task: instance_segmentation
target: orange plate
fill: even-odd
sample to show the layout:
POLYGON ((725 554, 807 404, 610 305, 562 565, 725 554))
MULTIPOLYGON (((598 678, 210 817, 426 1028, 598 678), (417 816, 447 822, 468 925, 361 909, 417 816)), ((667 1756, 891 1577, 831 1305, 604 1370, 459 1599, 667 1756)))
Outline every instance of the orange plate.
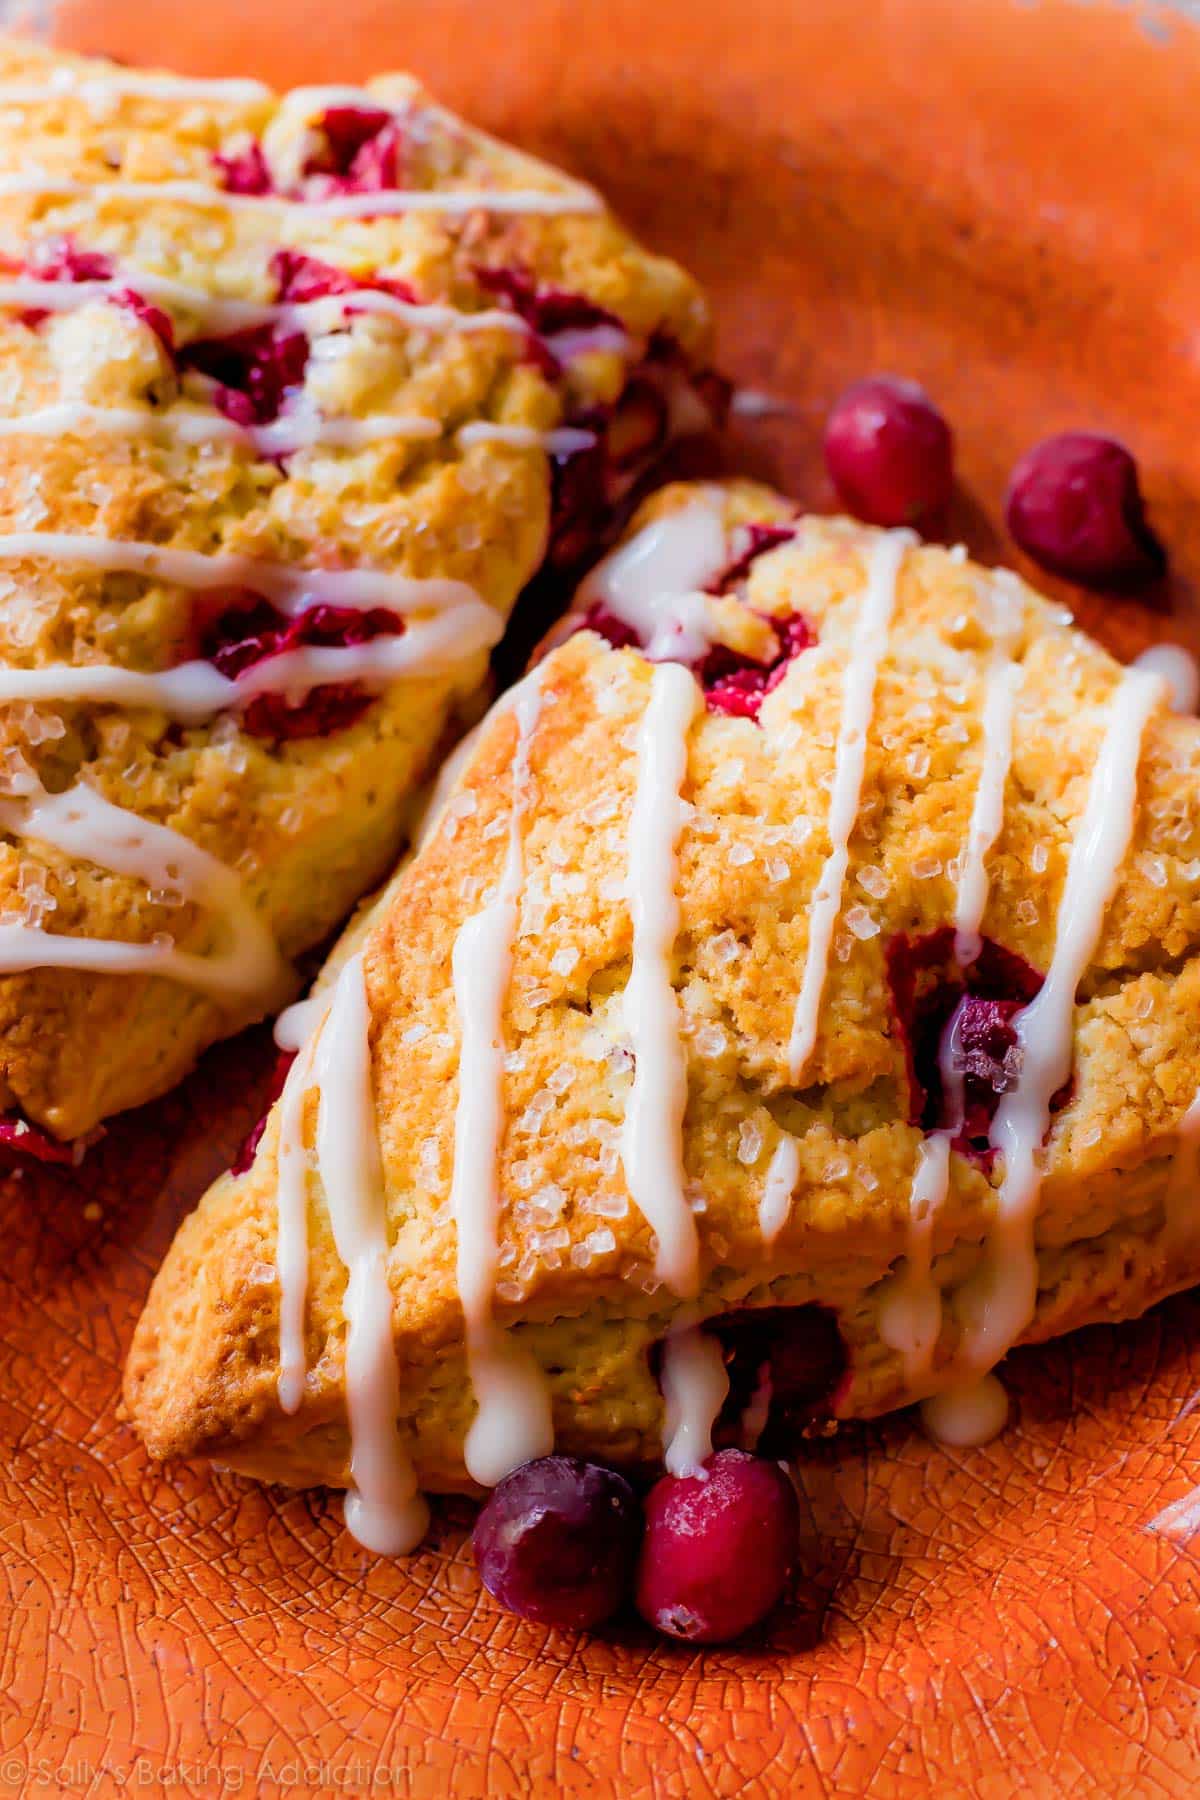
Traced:
MULTIPOLYGON (((1180 1298, 1141 1322, 1011 1358, 1015 1424, 1000 1441, 973 1453, 933 1448, 905 1416, 813 1448, 801 1466, 809 1540, 800 1595, 764 1645, 694 1654, 628 1631, 580 1642, 519 1624, 479 1596, 458 1510, 441 1511, 429 1544, 411 1563, 370 1559, 342 1534, 337 1500, 269 1491, 194 1467, 155 1473, 115 1414, 121 1356, 156 1258, 251 1117, 268 1056, 262 1038, 216 1051, 180 1095, 115 1129, 74 1179, 16 1178, 0 1186, 0 1785, 108 1794, 125 1771, 145 1791, 298 1793, 776 1795, 976 1796, 1177 1795, 1197 1792, 1197 1575, 1184 1507, 1172 1536, 1149 1524, 1200 1482, 1198 1303, 1180 1298)), ((738 427, 733 456, 818 508, 831 502, 818 465, 817 428, 830 396, 851 376, 886 367, 924 379, 957 427, 964 494, 956 527, 980 553, 1006 555, 998 511, 1006 471, 1024 445, 1067 424, 1111 430, 1135 447, 1179 576, 1173 622, 1128 603, 1089 602, 1083 616, 1122 654, 1163 630, 1197 639, 1195 509, 1200 499, 1200 34, 1175 14, 1053 0, 552 0, 207 0, 191 5, 66 0, 58 32, 72 46, 204 73, 259 73, 279 82, 337 80, 407 64, 473 118, 594 178, 645 237, 686 259, 715 294, 726 368, 792 404, 787 416, 738 427)))

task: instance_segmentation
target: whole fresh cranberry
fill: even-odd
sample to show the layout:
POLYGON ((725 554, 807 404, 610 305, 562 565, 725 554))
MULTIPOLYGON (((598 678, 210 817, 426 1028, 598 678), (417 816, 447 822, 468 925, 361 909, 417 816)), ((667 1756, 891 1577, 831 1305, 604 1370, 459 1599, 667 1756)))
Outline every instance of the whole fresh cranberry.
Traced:
POLYGON ((887 527, 924 523, 934 519, 949 501, 953 483, 953 437, 945 420, 920 385, 898 377, 883 375, 858 381, 842 393, 828 416, 824 439, 825 462, 842 503, 858 517, 871 524, 887 527))
POLYGON ((799 1528, 798 1502, 791 1481, 778 1464, 734 1449, 718 1452, 696 1475, 662 1478, 646 1498, 646 1526, 637 1573, 636 1604, 643 1617, 661 1633, 696 1643, 712 1644, 732 1640, 763 1620, 781 1598, 794 1564, 799 1528))
POLYGON ((503 1607, 525 1618, 554 1627, 572 1630, 596 1626, 618 1610, 631 1589, 642 1525, 640 1508, 630 1484, 613 1470, 569 1456, 553 1455, 521 1465, 498 1484, 479 1514, 471 1540, 482 1583, 503 1607))
POLYGON ((1006 522, 1018 546, 1043 567, 1089 587, 1103 588, 1138 586, 1162 576, 1166 566, 1165 550, 1146 520, 1136 464, 1128 449, 1112 439, 1085 433, 1063 433, 1040 442, 1018 462, 1011 477, 1006 500, 1006 522))

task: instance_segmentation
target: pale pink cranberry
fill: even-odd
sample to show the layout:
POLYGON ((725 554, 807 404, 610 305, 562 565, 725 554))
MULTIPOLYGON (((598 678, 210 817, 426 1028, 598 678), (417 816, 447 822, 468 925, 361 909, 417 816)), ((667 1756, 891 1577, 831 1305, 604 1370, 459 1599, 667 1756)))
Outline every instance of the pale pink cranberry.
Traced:
POLYGON ((1100 588, 1138 586, 1163 575, 1166 565, 1165 550, 1146 520, 1136 462, 1118 441, 1086 433, 1065 433, 1044 440, 1025 455, 1013 471, 1006 500, 1006 522, 1015 542, 1034 560, 1046 569, 1088 586, 1100 588))
POLYGON ((387 110, 352 106, 329 107, 315 123, 322 142, 305 163, 302 174, 321 177, 322 190, 334 193, 378 192, 398 186, 400 161, 405 141, 398 121, 387 110))
POLYGON ((275 191, 271 175, 261 144, 252 142, 241 151, 229 154, 218 152, 213 154, 213 160, 220 173, 223 187, 231 193, 263 196, 275 191))
POLYGON ((527 1619, 562 1629, 592 1628, 612 1616, 629 1596, 642 1528, 640 1507, 629 1483, 613 1470, 564 1455, 553 1455, 522 1465, 500 1482, 480 1511, 471 1540, 482 1583, 503 1607, 527 1619))
POLYGON ((650 1491, 645 1504, 646 1526, 637 1573, 636 1604, 643 1617, 661 1633, 694 1643, 711 1644, 733 1640, 764 1620, 781 1598, 795 1562, 799 1523, 798 1503, 791 1481, 778 1464, 731 1448, 711 1457, 700 1474, 681 1478, 666 1476, 650 1491))
POLYGON ((285 248, 274 252, 269 269, 276 283, 277 301, 299 304, 327 297, 367 289, 382 291, 408 303, 416 303, 418 296, 410 284, 375 272, 360 276, 301 251, 285 248))
POLYGON ((949 501, 953 483, 953 440, 948 424, 921 387, 911 381, 891 376, 877 376, 854 383, 837 399, 825 426, 824 451, 828 472, 845 507, 868 523, 886 527, 927 523, 936 517, 949 501))

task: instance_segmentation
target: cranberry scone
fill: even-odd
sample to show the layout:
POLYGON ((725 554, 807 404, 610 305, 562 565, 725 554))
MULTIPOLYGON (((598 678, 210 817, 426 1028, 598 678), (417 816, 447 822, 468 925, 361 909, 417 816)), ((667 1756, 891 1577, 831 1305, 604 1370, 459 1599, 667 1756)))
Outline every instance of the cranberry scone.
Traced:
POLYGON ((641 251, 589 189, 463 125, 405 77, 276 95, 255 81, 198 81, 75 59, 12 42, 0 45, 0 1106, 0 1141, 46 1154, 175 1082, 203 1046, 289 998, 291 958, 325 937, 396 859, 409 797, 454 720, 481 691, 490 651, 519 592, 548 561, 566 565, 612 536, 624 497, 671 437, 702 424, 720 386, 703 372, 709 329, 704 301, 679 267, 641 251))
POLYGON ((740 1434, 778 1451, 823 1420, 871 1415, 938 1392, 966 1392, 1015 1344, 1125 1314, 1200 1276, 1194 1153, 1200 1137, 1200 723, 1172 714, 1160 675, 1119 665, 1020 580, 899 532, 804 516, 763 488, 738 483, 664 489, 584 584, 557 643, 488 717, 415 856, 357 929, 246 1170, 220 1179, 178 1233, 136 1332, 125 1381, 126 1407, 155 1457, 201 1452, 268 1479, 350 1485, 350 1524, 370 1544, 399 1546, 420 1532, 419 1491, 483 1487, 554 1446, 617 1465, 687 1467, 740 1434))

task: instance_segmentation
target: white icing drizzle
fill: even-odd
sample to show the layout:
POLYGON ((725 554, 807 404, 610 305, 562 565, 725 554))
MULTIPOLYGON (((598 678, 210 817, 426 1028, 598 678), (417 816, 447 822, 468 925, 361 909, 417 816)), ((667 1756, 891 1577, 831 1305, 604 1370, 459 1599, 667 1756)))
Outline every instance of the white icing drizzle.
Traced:
POLYGON ((815 1045, 832 935, 840 906, 849 853, 849 841, 858 813, 877 678, 896 602, 897 579, 905 552, 917 539, 908 529, 878 534, 868 554, 866 588, 844 677, 842 707, 827 828, 831 846, 810 905, 808 946, 800 990, 795 1007, 789 1047, 790 1080, 799 1085, 815 1045))
POLYGON ((337 327, 348 313, 368 313, 375 317, 389 318, 422 331, 504 331, 527 340, 532 328, 517 315, 494 307, 470 313, 444 304, 408 301, 378 288, 364 287, 303 302, 257 302, 223 297, 139 268, 110 278, 68 283, 21 276, 0 279, 0 307, 68 313, 94 301, 113 298, 132 290, 152 302, 194 316, 199 329, 191 335, 232 332, 259 325, 276 324, 301 329, 316 337, 337 327))
POLYGON ((1200 670, 1195 657, 1181 646, 1165 643, 1149 647, 1133 660, 1132 667, 1161 675, 1167 682, 1170 694, 1169 704, 1173 712, 1185 715, 1195 715, 1200 698, 1200 670))
POLYGON ((362 609, 382 608, 403 615, 416 610, 437 611, 479 602, 479 596, 465 583, 445 578, 418 579, 371 569, 317 569, 273 562, 237 553, 205 553, 135 540, 120 540, 63 532, 19 532, 0 535, 0 562, 44 558, 60 564, 110 572, 132 573, 198 591, 243 587, 268 599, 289 616, 319 603, 362 609))
POLYGON ((799 1173, 800 1161, 800 1142, 789 1133, 783 1132, 769 1162, 759 1203, 758 1220, 764 1242, 769 1245, 773 1243, 786 1222, 799 1173))
POLYGON ((531 189, 384 190, 314 197, 298 197, 236 193, 199 181, 184 179, 145 181, 119 179, 91 182, 41 172, 0 174, 0 199, 23 197, 71 200, 157 202, 230 210, 290 209, 326 218, 361 219, 405 214, 462 215, 480 211, 498 215, 580 216, 597 214, 603 209, 598 194, 579 183, 559 190, 531 189))
POLYGON ((284 1051, 299 1052, 311 1036, 327 1009, 329 998, 328 990, 323 987, 283 1009, 274 1022, 273 1035, 277 1047, 284 1051))
POLYGON ((1196 1095, 1180 1120, 1174 1157, 1166 1188, 1164 1236, 1168 1250, 1176 1250, 1195 1245, 1200 1239, 1200 1094, 1196 1095))
MULTIPOLYGON (((261 456, 272 457, 321 448, 357 451, 394 440, 415 441, 440 439, 444 429, 439 419, 417 415, 380 415, 365 419, 285 414, 266 426, 245 427, 209 408, 180 405, 157 411, 150 408, 108 408, 80 402, 63 402, 17 416, 0 418, 0 438, 32 436, 58 437, 90 428, 114 436, 195 447, 223 443, 252 446, 261 456)), ((482 443, 521 449, 538 449, 549 455, 571 454, 594 444, 595 433, 569 428, 547 430, 481 421, 458 428, 453 437, 465 449, 482 443)))
POLYGON ((990 578, 989 586, 981 596, 992 631, 993 645, 984 675, 981 766, 956 894, 955 949, 958 962, 965 968, 975 961, 981 949, 980 930, 990 889, 985 861, 1003 826, 1005 793, 1011 761, 1016 698, 1021 682, 1021 670, 1012 655, 1023 618, 1018 597, 1002 570, 990 578))
POLYGON ((921 1420, 929 1436, 937 1442, 953 1447, 979 1447, 992 1440, 1004 1429, 1009 1413, 1008 1395, 995 1374, 986 1373, 970 1385, 946 1390, 924 1400, 920 1407, 921 1420))
POLYGON ((650 661, 675 660, 694 664, 712 643, 706 628, 709 600, 701 591, 726 565, 728 554, 722 499, 718 490, 703 490, 695 500, 653 521, 602 561, 582 584, 573 611, 584 611, 597 602, 635 631, 650 661))
POLYGON ((59 794, 38 790, 24 799, 0 801, 0 829, 14 836, 43 842, 114 873, 138 877, 153 889, 171 889, 198 906, 212 908, 224 919, 228 947, 209 956, 181 950, 173 946, 71 937, 23 924, 0 924, 0 970, 7 973, 54 967, 109 973, 136 973, 166 976, 215 995, 253 999, 266 1006, 278 1001, 291 985, 291 975, 267 926, 260 920, 234 872, 185 836, 107 801, 81 781, 59 794))
POLYGON ((904 1270, 891 1280, 879 1308, 878 1327, 881 1340, 902 1355, 906 1382, 910 1390, 927 1377, 941 1330, 942 1316, 942 1294, 932 1275, 932 1233, 936 1217, 944 1202, 948 1188, 952 1132, 939 1130, 922 1140, 908 1201, 909 1212, 904 1270))
POLYGON ((161 672, 143 672, 105 664, 72 665, 56 664, 28 670, 0 666, 0 702, 82 702, 154 708, 183 723, 197 723, 222 711, 242 707, 260 695, 282 693, 296 701, 320 685, 354 683, 375 692, 401 679, 449 672, 474 653, 491 647, 502 635, 502 620, 479 601, 407 626, 401 636, 376 638, 360 645, 305 647, 268 657, 231 679, 204 661, 190 661, 161 672))
POLYGON ((683 1188, 682 1128, 687 1096, 687 1063, 680 1030, 680 1004, 672 983, 671 957, 680 917, 676 891, 678 839, 682 828, 681 788, 687 771, 689 730, 698 708, 700 690, 688 669, 666 662, 653 668, 649 698, 638 732, 637 780, 629 826, 627 893, 633 924, 632 962, 623 1000, 625 1025, 636 1064, 622 1128, 620 1151, 629 1194, 657 1236, 656 1273, 678 1296, 691 1296, 698 1286, 698 1240, 694 1218, 683 1188))
POLYGON ((730 1387, 719 1340, 690 1323, 672 1331, 665 1340, 660 1378, 665 1408, 664 1447, 663 1462, 668 1473, 676 1477, 703 1476, 703 1464, 712 1453, 712 1431, 730 1387))
POLYGON ((302 1047, 288 1074, 279 1102, 279 1131, 277 1155, 277 1220, 276 1271, 279 1288, 279 1370, 276 1392, 283 1412, 295 1414, 303 1399, 307 1370, 304 1324, 308 1282, 308 1254, 307 1196, 309 1163, 304 1137, 305 1102, 313 1084, 313 1046, 310 1041, 302 1047))
POLYGON ((453 987, 461 1034, 450 1203, 457 1233, 456 1280, 465 1320, 468 1371, 478 1408, 464 1443, 464 1462, 472 1479, 492 1487, 518 1465, 550 1453, 555 1445, 548 1386, 535 1360, 495 1323, 493 1307, 498 1260, 499 1181, 498 1159, 503 1129, 504 1005, 510 983, 520 895, 524 877, 523 823, 528 804, 530 749, 541 705, 538 670, 524 680, 515 703, 517 738, 514 752, 507 852, 493 899, 459 928, 452 954, 453 987))
POLYGON ((961 1296, 966 1313, 959 1368, 978 1373, 993 1367, 1024 1331, 1036 1309, 1037 1279, 1034 1226, 1041 1181, 1042 1144, 1050 1122, 1050 1100, 1070 1074, 1076 991, 1096 946, 1133 831, 1141 743, 1149 717, 1165 700, 1165 683, 1159 675, 1127 669, 1117 689, 1092 774, 1086 805, 1073 843, 1057 917, 1057 934, 1049 969, 1037 997, 1013 1019, 1021 1058, 1017 1084, 1002 1098, 992 1125, 991 1142, 1003 1155, 1003 1174, 983 1269, 961 1296))
POLYGON ((329 1013, 315 1047, 314 1070, 320 1092, 316 1149, 336 1249, 349 1274, 342 1304, 346 1322, 345 1380, 350 1439, 350 1485, 345 1502, 345 1522, 352 1535, 367 1548, 384 1555, 404 1555, 416 1547, 428 1526, 428 1509, 417 1487, 414 1471, 399 1434, 400 1385, 393 1335, 392 1300, 387 1274, 388 1232, 372 1084, 368 1002, 361 954, 348 961, 333 991, 329 1013))
POLYGON ((272 98, 272 89, 252 78, 203 78, 156 74, 115 67, 100 74, 84 73, 63 65, 49 71, 45 82, 0 82, 0 105, 36 105, 60 98, 78 99, 92 107, 115 98, 134 97, 170 101, 206 101, 242 106, 268 103, 272 98))

